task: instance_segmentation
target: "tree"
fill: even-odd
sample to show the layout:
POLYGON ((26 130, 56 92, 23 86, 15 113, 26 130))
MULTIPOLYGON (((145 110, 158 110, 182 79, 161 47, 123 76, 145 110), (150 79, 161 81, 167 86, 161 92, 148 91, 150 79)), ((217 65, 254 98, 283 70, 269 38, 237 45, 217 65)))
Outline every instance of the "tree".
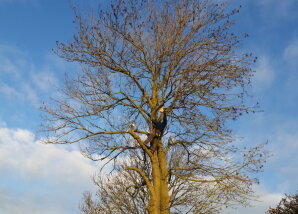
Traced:
MULTIPOLYGON (((239 148, 232 144, 233 140, 231 132, 225 125, 228 120, 235 120, 244 113, 256 111, 256 106, 249 107, 245 104, 246 86, 254 72, 249 67, 254 59, 250 54, 239 54, 237 48, 241 37, 231 32, 230 28, 233 24, 231 18, 238 10, 227 12, 226 5, 209 0, 113 0, 110 9, 100 11, 86 19, 75 10, 78 29, 73 41, 68 44, 58 42, 56 52, 61 57, 70 62, 80 62, 83 71, 66 79, 66 86, 62 96, 55 99, 52 107, 44 106, 46 114, 44 129, 47 133, 44 143, 67 144, 81 142, 84 154, 94 160, 105 160, 106 164, 113 162, 115 168, 124 180, 118 182, 116 177, 111 184, 120 190, 107 190, 108 194, 115 194, 121 190, 129 194, 129 189, 120 187, 131 179, 141 183, 144 190, 137 193, 135 198, 140 197, 130 203, 142 200, 146 207, 142 212, 153 214, 174 212, 175 209, 189 210, 188 213, 198 213, 202 203, 201 192, 205 201, 208 196, 224 198, 217 205, 226 206, 236 203, 244 203, 251 197, 251 185, 256 181, 250 177, 250 173, 260 171, 266 156, 261 145, 254 148, 239 148), (124 159, 133 160, 122 165, 120 160, 124 159)), ((125 213, 119 204, 112 213, 125 213)), ((106 196, 100 200, 105 204, 106 196)), ((140 209, 138 204, 134 209, 140 209)))
POLYGON ((276 208, 272 208, 270 207, 266 214, 294 214, 298 213, 298 194, 294 194, 296 195, 286 195, 284 199, 283 197, 279 203, 276 208))
MULTIPOLYGON (((80 206, 82 213, 86 214, 100 213, 130 213, 139 214, 148 213, 144 208, 148 204, 149 196, 145 182, 140 178, 136 172, 131 172, 124 170, 127 166, 134 166, 142 170, 146 175, 150 176, 151 169, 149 160, 144 163, 142 155, 134 153, 130 155, 128 160, 123 161, 117 165, 115 171, 108 176, 94 176, 94 182, 98 188, 96 196, 93 200, 90 192, 84 194, 83 201, 80 206)), ((243 191, 247 191, 247 183, 243 184, 239 183, 235 184, 235 179, 228 182, 212 183, 196 182, 180 179, 175 176, 171 176, 168 181, 169 185, 169 191, 171 195, 170 201, 171 213, 175 214, 186 213, 198 213, 211 214, 220 213, 223 206, 239 203, 243 203, 245 198, 249 195, 249 191, 243 194, 243 191)), ((177 167, 179 163, 183 161, 184 151, 183 147, 178 147, 169 154, 168 164, 172 167, 177 167)))

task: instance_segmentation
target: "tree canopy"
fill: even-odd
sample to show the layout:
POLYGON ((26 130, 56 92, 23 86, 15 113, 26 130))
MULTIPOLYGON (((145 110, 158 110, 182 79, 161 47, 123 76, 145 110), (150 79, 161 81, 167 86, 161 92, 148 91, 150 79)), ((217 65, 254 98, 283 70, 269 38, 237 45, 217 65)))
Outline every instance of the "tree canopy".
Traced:
POLYGON ((167 213, 179 211, 185 213, 214 213, 222 207, 240 203, 245 204, 252 195, 251 185, 257 181, 250 177, 250 173, 259 172, 266 157, 262 145, 251 148, 239 148, 232 143, 234 139, 232 133, 226 126, 227 121, 237 119, 241 114, 255 111, 257 106, 247 106, 244 99, 246 95, 246 87, 250 82, 253 72, 249 65, 256 59, 250 54, 239 52, 239 44, 240 36, 231 31, 234 22, 232 18, 239 10, 228 10, 226 5, 210 0, 112 0, 109 8, 84 17, 75 9, 77 28, 77 33, 69 44, 58 42, 56 52, 61 57, 70 62, 79 62, 82 69, 80 73, 70 75, 66 82, 62 97, 54 97, 54 105, 43 107, 46 114, 44 129, 48 135, 43 142, 57 144, 82 143, 83 153, 92 160, 103 160, 107 163, 113 162, 117 173, 110 182, 103 178, 99 184, 102 197, 96 206, 104 208, 102 213, 167 213), (112 200, 121 192, 123 196, 121 200, 131 197, 130 202, 112 200), (213 211, 209 211, 203 201, 206 200, 213 211))

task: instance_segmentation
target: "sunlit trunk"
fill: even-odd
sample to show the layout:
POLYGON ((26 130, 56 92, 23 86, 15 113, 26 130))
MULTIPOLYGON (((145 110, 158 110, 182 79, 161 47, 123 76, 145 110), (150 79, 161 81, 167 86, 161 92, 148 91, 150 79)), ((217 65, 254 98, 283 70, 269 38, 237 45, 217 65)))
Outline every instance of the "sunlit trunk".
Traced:
MULTIPOLYGON (((166 163, 166 156, 164 152, 163 151, 162 146, 158 146, 158 149, 154 152, 153 157, 151 160, 152 168, 152 174, 154 190, 154 194, 152 194, 152 196, 149 201, 148 210, 150 214, 169 214, 169 205, 170 201, 168 185, 168 171, 166 163)), ((159 141, 158 144, 161 145, 161 141, 159 141)))
POLYGON ((161 146, 158 150, 158 154, 160 173, 160 179, 161 177, 160 184, 160 207, 160 213, 162 214, 166 214, 170 213, 169 211, 170 199, 169 195, 168 178, 169 175, 168 174, 166 155, 161 146))

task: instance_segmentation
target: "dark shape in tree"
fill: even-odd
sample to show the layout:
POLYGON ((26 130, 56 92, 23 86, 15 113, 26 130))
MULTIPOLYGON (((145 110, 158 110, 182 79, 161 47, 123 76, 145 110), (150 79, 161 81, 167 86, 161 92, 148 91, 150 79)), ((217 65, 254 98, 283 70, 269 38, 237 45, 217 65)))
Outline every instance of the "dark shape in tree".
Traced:
MULTIPOLYGON (((186 209, 190 213, 200 213, 201 193, 206 189, 204 197, 208 197, 208 188, 214 189, 214 192, 224 199, 217 205, 226 206, 236 203, 246 203, 252 194, 251 185, 256 181, 249 177, 249 173, 260 171, 265 158, 261 146, 244 150, 231 145, 233 138, 230 130, 225 127, 225 122, 236 119, 244 112, 249 112, 255 110, 244 103, 245 87, 249 82, 253 72, 249 67, 253 59, 250 54, 239 54, 237 50, 240 37, 229 31, 234 22, 230 18, 239 11, 226 12, 225 4, 218 4, 210 0, 113 0, 111 4, 111 8, 85 19, 76 12, 76 21, 78 25, 78 33, 70 44, 58 43, 57 54, 66 60, 72 62, 80 62, 83 71, 67 81, 63 96, 55 100, 56 107, 44 107, 47 116, 44 130, 49 133, 44 143, 68 144, 80 142, 86 144, 85 155, 94 160, 113 161, 117 169, 117 159, 134 159, 136 154, 139 158, 120 168, 124 174, 130 172, 145 185, 146 198, 144 200, 146 207, 143 212, 152 214, 167 213, 176 209, 186 209), (181 195, 186 197, 178 203, 174 203, 181 195), (149 167, 143 169, 141 163, 148 163, 149 167)), ((130 213, 115 204, 105 204, 113 207, 113 213, 130 213)), ((135 197, 142 197, 138 191, 135 197)), ((136 204, 135 209, 141 208, 136 204)))

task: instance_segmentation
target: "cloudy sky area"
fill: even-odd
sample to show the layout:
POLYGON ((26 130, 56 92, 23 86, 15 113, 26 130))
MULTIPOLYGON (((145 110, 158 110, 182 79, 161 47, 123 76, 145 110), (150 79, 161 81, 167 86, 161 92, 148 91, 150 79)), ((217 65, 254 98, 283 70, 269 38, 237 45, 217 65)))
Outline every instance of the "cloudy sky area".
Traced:
MULTIPOLYGON (((64 62, 52 53, 51 49, 55 47, 56 40, 67 42, 71 40, 72 35, 75 29, 72 23, 73 16, 69 0, 0 0, 0 182, 0 214, 69 214, 78 213, 78 204, 84 191, 94 188, 91 182, 91 177, 96 171, 98 163, 93 163, 82 156, 75 145, 71 147, 40 144, 35 134, 40 123, 40 113, 38 109, 41 103, 56 93, 56 86, 63 85, 64 72, 73 72, 79 68, 75 65, 64 62)), ((268 149, 274 154, 265 167, 265 172, 259 175, 261 184, 255 188, 261 202, 254 202, 252 208, 241 208, 225 211, 231 214, 263 213, 270 205, 274 206, 284 193, 294 193, 298 188, 298 158, 297 154, 298 146, 298 68, 298 0, 235 0, 237 5, 242 4, 241 13, 236 17, 237 21, 235 31, 242 33, 249 33, 250 37, 244 41, 242 49, 251 52, 259 58, 255 66, 256 74, 253 80, 251 91, 254 102, 259 101, 264 112, 246 116, 231 125, 235 131, 234 135, 243 137, 242 144, 254 145, 269 140, 268 149)), ((93 0, 83 1, 88 6, 95 4, 93 0)))

